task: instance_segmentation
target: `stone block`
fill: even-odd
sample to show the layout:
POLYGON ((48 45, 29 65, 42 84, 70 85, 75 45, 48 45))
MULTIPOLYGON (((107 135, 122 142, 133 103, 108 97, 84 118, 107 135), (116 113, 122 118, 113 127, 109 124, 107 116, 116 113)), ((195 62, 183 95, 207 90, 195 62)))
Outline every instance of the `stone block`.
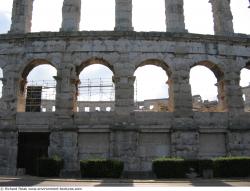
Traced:
POLYGON ((226 138, 224 133, 201 133, 200 136, 200 144, 199 153, 199 157, 204 158, 216 157, 220 156, 224 156, 227 154, 226 149, 226 138))
POLYGON ((79 160, 95 158, 109 158, 110 154, 110 134, 108 133, 82 133, 78 135, 78 140, 79 156, 79 160))

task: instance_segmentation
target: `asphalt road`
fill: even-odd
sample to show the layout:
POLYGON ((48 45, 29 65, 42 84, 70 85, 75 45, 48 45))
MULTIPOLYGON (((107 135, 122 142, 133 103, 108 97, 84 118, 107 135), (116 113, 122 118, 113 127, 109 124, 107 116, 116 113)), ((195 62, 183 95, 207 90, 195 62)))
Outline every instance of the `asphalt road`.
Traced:
POLYGON ((47 186, 66 187, 70 186, 75 187, 130 187, 197 187, 195 186, 201 187, 205 186, 228 187, 250 187, 250 178, 238 179, 186 179, 180 180, 176 179, 160 180, 142 180, 120 179, 106 179, 100 180, 92 179, 86 180, 88 179, 53 179, 43 178, 28 176, 16 177, 12 177, 0 176, 0 186, 4 187, 15 186, 47 186))

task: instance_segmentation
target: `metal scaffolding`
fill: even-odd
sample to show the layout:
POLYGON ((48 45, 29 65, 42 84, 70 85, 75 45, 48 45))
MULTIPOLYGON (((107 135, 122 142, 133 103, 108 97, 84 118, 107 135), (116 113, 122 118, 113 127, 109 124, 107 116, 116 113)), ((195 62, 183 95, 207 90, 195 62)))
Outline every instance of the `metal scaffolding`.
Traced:
POLYGON ((114 83, 113 83, 111 78, 93 78, 91 79, 80 79, 81 82, 78 87, 78 101, 114 101, 115 97, 115 88, 114 83))

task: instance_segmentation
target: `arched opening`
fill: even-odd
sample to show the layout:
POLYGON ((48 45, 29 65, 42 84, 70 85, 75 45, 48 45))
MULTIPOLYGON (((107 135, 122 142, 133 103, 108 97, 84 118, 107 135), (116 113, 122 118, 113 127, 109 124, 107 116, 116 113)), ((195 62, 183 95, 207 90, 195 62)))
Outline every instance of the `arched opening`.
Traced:
POLYGON ((45 60, 37 60, 32 62, 23 70, 21 83, 20 84, 20 93, 18 105, 18 112, 55 112, 56 87, 56 82, 54 78, 57 74, 57 70, 50 63, 45 60))
POLYGON ((2 97, 3 84, 2 79, 3 81, 3 71, 1 67, 0 69, 0 100, 2 97))
POLYGON ((134 93, 135 107, 135 111, 143 111, 148 112, 146 111, 157 112, 167 112, 172 110, 169 107, 170 103, 169 98, 169 90, 168 92, 169 87, 167 82, 170 75, 170 71, 167 65, 161 61, 155 60, 147 60, 140 65, 136 70, 134 74, 136 78, 134 85, 134 93))
POLYGON ((35 0, 33 3, 32 22, 31 32, 50 31, 59 31, 62 21, 62 10, 63 0, 35 0))
POLYGON ((113 81, 112 82, 113 72, 112 67, 105 61, 101 59, 91 59, 86 62, 80 66, 78 71, 80 82, 78 85, 78 99, 77 97, 78 111, 81 112, 107 112, 114 111, 115 89, 113 81))
POLYGON ((190 81, 192 93, 193 101, 193 109, 194 111, 203 112, 220 112, 225 111, 224 96, 224 84, 223 79, 224 75, 222 71, 218 68, 218 66, 209 62, 202 62, 196 64, 191 68, 190 73, 190 81))
POLYGON ((245 112, 250 112, 250 62, 248 62, 245 67, 241 70, 240 79, 240 84, 242 91, 244 104, 244 108, 245 112))
POLYGON ((0 5, 0 24, 1 22, 0 29, 0 34, 2 34, 7 33, 10 28, 11 22, 11 17, 12 7, 13 1, 7 0, 1 0, 0 5))
POLYGON ((132 15, 133 15, 132 19, 133 25, 135 31, 166 31, 165 14, 165 0, 156 0, 158 1, 152 0, 148 0, 144 1, 140 0, 134 0, 132 1, 133 5, 133 10, 132 15))
POLYGON ((214 34, 213 23, 213 17, 211 5, 208 1, 209 0, 184 0, 184 10, 185 22, 187 30, 191 33, 208 34, 214 34))
POLYGON ((248 7, 250 4, 248 0, 231 0, 231 10, 233 15, 234 31, 237 33, 241 33, 250 34, 250 30, 249 27, 246 27, 247 18, 250 18, 250 12, 248 7))
POLYGON ((81 2, 81 15, 80 30, 89 31, 87 30, 92 30, 96 31, 101 30, 101 31, 106 30, 113 31, 115 26, 115 0, 104 0, 106 1, 100 0, 85 0, 81 2))

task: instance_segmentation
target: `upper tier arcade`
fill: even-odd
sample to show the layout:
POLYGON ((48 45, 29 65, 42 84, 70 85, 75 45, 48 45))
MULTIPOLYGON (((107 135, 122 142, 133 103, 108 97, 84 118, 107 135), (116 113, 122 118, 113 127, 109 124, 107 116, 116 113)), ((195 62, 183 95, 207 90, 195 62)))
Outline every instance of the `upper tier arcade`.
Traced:
MULTIPOLYGON (((213 17, 214 23, 214 31, 215 35, 230 35, 234 34, 233 23, 233 18, 230 7, 230 0, 210 0, 209 2, 212 6, 213 17)), ((32 18, 33 4, 34 0, 13 0, 12 18, 12 22, 11 26, 10 33, 27 33, 31 32, 31 22, 32 18)), ((165 0, 166 30, 168 32, 175 32, 182 33, 187 32, 185 27, 184 16, 183 0, 165 0)), ((60 31, 78 31, 81 15, 81 0, 64 0, 62 10, 62 22, 60 31)), ((133 31, 132 16, 132 0, 115 0, 115 31, 133 31)))

